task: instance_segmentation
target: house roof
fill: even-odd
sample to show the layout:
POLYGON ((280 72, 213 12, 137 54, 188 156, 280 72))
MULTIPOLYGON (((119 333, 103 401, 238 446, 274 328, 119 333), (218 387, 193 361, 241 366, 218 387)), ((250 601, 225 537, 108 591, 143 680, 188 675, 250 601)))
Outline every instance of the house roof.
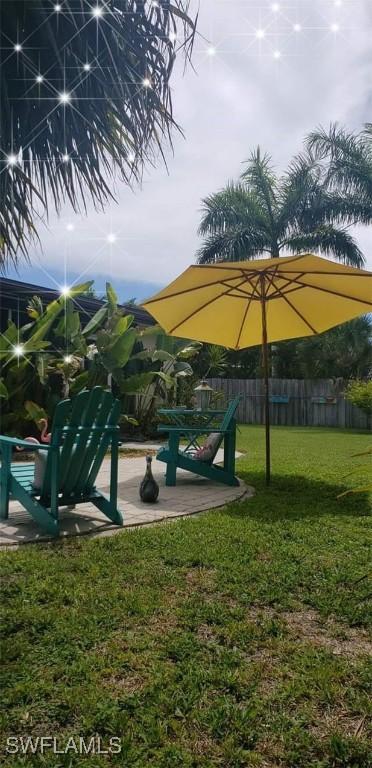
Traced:
MULTIPOLYGON (((0 293, 1 327, 7 326, 7 319, 10 311, 19 315, 21 325, 27 317, 27 305, 30 299, 35 295, 40 297, 44 304, 60 297, 60 292, 54 288, 50 288, 7 278, 0 277, 0 293)), ((76 307, 80 313, 84 325, 84 315, 86 323, 105 302, 101 299, 88 296, 82 296, 73 300, 76 307)), ((150 314, 135 304, 128 304, 124 303, 119 305, 125 312, 134 316, 136 325, 142 327, 150 326, 156 323, 150 314)))

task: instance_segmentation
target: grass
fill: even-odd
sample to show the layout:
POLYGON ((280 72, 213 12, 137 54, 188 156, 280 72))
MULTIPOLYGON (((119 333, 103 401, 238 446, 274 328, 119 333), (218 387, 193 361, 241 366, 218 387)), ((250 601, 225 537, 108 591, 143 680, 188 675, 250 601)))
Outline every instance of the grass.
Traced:
POLYGON ((111 538, 73 540, 46 546, 32 546, 2 553, 2 730, 4 735, 55 735, 63 746, 69 737, 100 735, 105 748, 111 735, 122 737, 120 755, 34 754, 5 756, 6 766, 80 766, 96 768, 119 765, 127 768, 237 768, 241 766, 304 768, 366 768, 372 764, 369 718, 371 673, 368 652, 371 535, 368 499, 364 494, 335 498, 348 485, 352 454, 367 448, 368 434, 322 429, 273 428, 272 432, 273 478, 271 489, 265 489, 263 472, 264 436, 260 427, 242 427, 237 446, 248 453, 238 464, 239 474, 257 489, 255 498, 178 522, 124 532, 111 538))

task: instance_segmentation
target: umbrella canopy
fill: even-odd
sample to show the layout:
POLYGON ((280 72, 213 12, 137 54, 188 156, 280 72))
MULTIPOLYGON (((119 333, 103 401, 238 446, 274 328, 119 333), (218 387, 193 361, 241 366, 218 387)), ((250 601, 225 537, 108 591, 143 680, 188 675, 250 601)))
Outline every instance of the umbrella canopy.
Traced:
POLYGON ((372 273, 336 263, 311 254, 279 258, 191 266, 167 287, 145 302, 142 306, 151 313, 167 333, 176 336, 225 346, 236 350, 262 344, 265 382, 267 470, 267 482, 270 478, 268 366, 268 343, 317 334, 366 312, 372 311, 372 273))
POLYGON ((317 334, 372 309, 372 274, 362 270, 338 264, 310 254, 298 256, 262 260, 191 266, 164 289, 143 304, 165 330, 172 335, 225 346, 235 350, 262 344, 262 300, 266 302, 267 338, 270 342, 317 334))

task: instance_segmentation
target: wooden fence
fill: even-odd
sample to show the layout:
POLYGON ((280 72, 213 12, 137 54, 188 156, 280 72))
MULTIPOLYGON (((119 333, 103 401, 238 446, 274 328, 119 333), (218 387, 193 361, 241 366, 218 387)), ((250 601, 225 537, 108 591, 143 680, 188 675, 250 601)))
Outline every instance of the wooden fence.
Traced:
MULTIPOLYGON (((331 380, 270 379, 270 420, 272 425, 305 426, 322 426, 363 429, 367 429, 369 425, 367 416, 345 399, 343 393, 344 386, 338 379, 337 384, 331 380)), ((262 424, 264 420, 264 391, 262 379, 230 379, 214 378, 207 381, 216 390, 224 393, 229 400, 238 394, 242 394, 242 400, 238 412, 238 422, 249 424, 262 424)))

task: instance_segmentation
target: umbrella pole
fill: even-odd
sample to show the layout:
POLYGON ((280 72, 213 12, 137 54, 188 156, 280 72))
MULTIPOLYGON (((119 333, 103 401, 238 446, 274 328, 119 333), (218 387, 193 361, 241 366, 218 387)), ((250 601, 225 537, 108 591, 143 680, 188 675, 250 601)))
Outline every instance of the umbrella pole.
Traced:
POLYGON ((261 296, 262 320, 262 355, 264 379, 264 398, 265 420, 266 461, 266 485, 270 485, 270 477, 271 473, 270 466, 270 419, 269 396, 269 369, 268 352, 267 333, 266 310, 266 304, 263 290, 261 296))

